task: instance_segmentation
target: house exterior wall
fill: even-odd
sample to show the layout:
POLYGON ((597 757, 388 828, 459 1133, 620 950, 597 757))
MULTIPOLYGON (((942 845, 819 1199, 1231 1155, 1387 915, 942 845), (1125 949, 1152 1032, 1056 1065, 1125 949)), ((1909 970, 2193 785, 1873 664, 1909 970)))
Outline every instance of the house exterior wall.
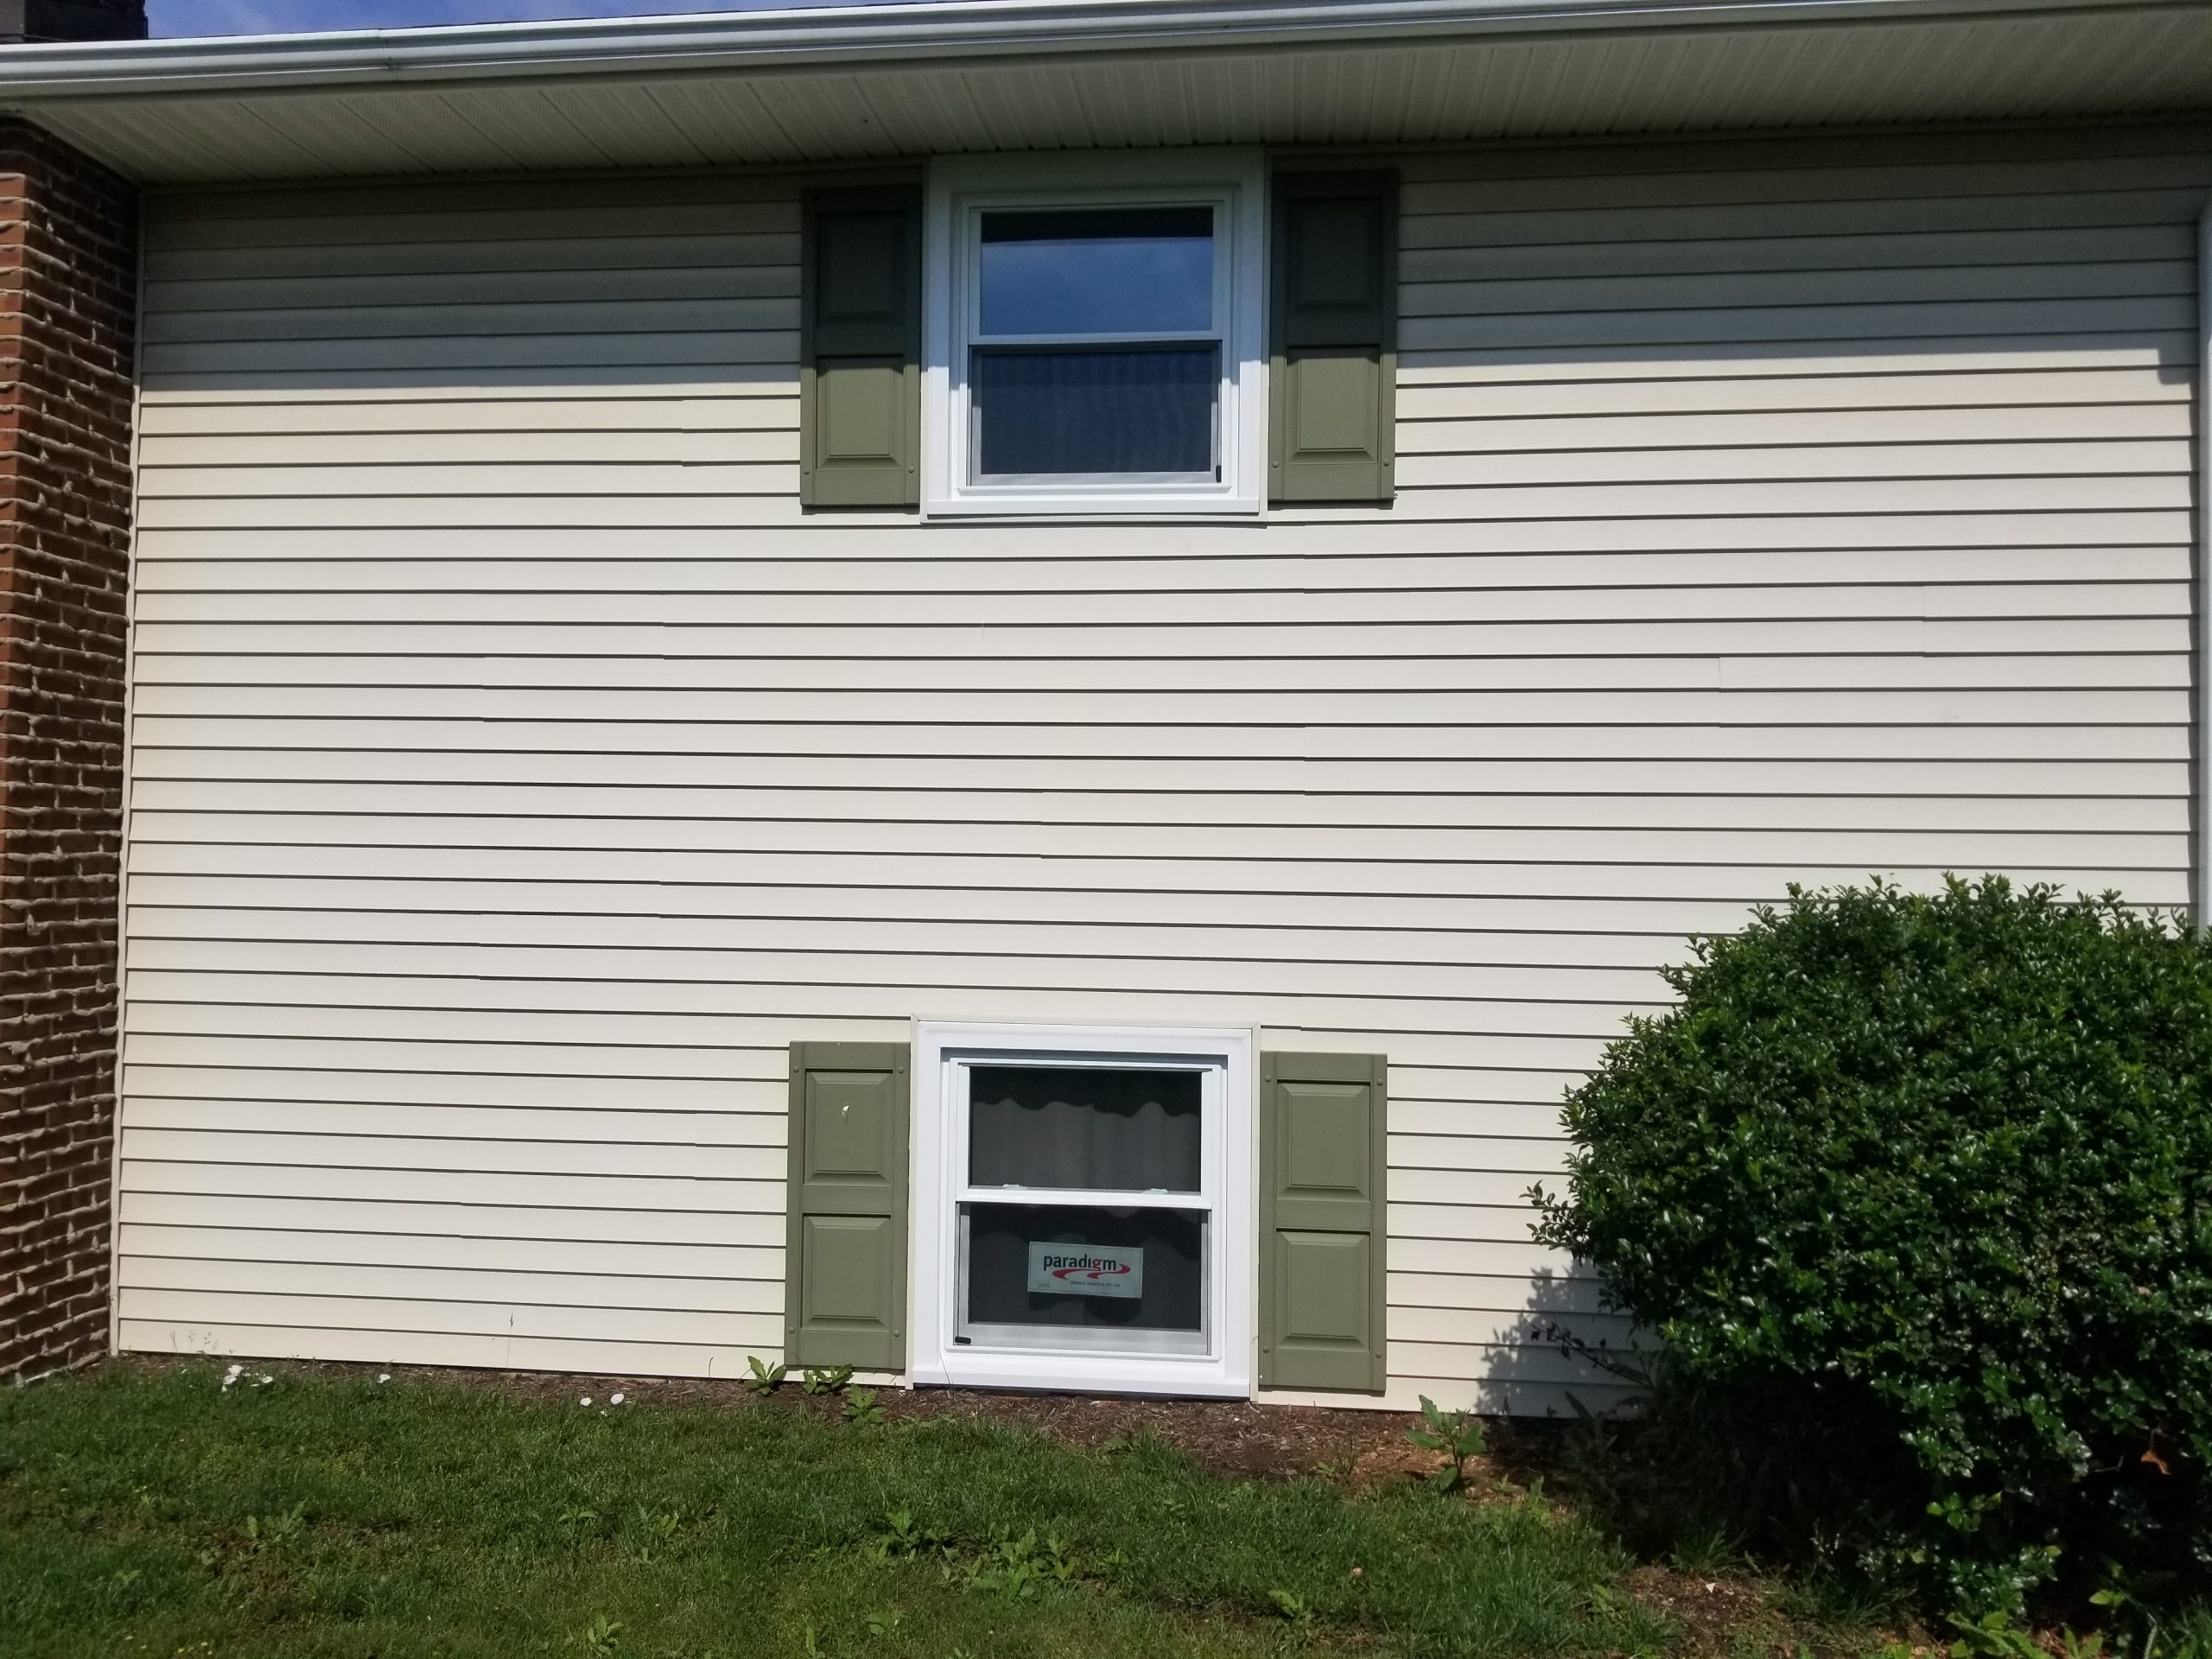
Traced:
POLYGON ((0 1378, 30 1379, 98 1357, 107 1348, 118 996, 117 956, 137 212, 132 188, 67 147, 19 124, 0 124, 0 1378))
POLYGON ((905 1037, 911 1017, 1258 1024, 1268 1046, 1388 1054, 1390 1393, 1539 1408, 1594 1382, 1530 1334, 1532 1312, 1618 1338, 1588 1282, 1527 1242, 1526 1187, 1561 1167, 1558 1101, 1698 930, 1726 929, 1788 884, 1992 869, 2171 905, 2188 899, 2194 226, 2212 178, 2212 129, 2191 127, 1419 153, 1403 157, 1397 504, 1270 513, 1263 524, 924 524, 798 506, 798 180, 699 175, 179 194, 155 203, 149 233, 118 1267, 123 1347, 681 1374, 734 1371, 781 1341, 786 1045, 905 1037))

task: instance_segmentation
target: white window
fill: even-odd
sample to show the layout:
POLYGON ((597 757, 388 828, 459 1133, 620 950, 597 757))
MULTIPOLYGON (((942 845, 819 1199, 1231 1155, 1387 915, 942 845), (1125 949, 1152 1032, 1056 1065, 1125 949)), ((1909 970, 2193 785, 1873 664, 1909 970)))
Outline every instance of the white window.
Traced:
POLYGON ((1199 152, 1156 156, 996 157, 941 162, 931 172, 923 440, 930 514, 1256 512, 1264 471, 1261 166, 1255 154, 1199 152))
POLYGON ((915 1047, 912 1366, 915 1381, 980 1386, 1245 1396, 1250 1389, 1255 1299, 1251 1042, 1250 1031, 921 1024, 915 1047))

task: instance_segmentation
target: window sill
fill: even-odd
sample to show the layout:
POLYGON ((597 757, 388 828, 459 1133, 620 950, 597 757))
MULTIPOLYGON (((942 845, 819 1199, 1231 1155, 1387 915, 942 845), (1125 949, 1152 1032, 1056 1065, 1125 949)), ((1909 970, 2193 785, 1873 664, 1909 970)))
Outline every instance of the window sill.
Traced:
POLYGON ((912 1377, 916 1385, 1167 1397, 1249 1398, 1249 1383, 1230 1378, 1220 1358, 1148 1357, 1141 1364, 1101 1356, 988 1351, 965 1353, 957 1351, 945 1356, 942 1366, 915 1365, 912 1377))
POLYGON ((1016 518, 1046 520, 1255 518, 1262 505, 1252 498, 1115 495, 1091 497, 958 497, 925 502, 923 511, 925 518, 1016 518))

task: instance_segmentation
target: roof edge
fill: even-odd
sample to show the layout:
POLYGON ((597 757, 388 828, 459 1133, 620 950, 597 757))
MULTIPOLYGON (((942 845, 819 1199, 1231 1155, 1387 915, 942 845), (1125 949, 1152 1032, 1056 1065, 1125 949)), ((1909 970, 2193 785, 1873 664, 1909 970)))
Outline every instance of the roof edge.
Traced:
POLYGON ((918 3, 327 34, 138 41, 0 48, 0 105, 20 111, 79 99, 283 92, 419 84, 823 68, 846 69, 1052 56, 1241 51, 1503 36, 1748 31, 1867 23, 2044 18, 2056 15, 2188 11, 2197 0, 1229 0, 1224 4, 1172 0, 938 0, 918 3))

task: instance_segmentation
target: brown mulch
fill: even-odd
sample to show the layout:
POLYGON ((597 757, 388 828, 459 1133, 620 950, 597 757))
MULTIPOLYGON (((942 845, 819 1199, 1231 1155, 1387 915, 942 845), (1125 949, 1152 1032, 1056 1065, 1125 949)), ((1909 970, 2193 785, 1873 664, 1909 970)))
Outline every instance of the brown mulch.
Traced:
POLYGON ((1408 1445, 1404 1437, 1412 1418, 1400 1413, 1219 1401, 1191 1401, 991 1393, 959 1389, 913 1389, 893 1401, 884 1395, 893 1415, 907 1417, 977 1416, 1024 1426, 1086 1448, 1147 1435, 1217 1472, 1248 1478, 1281 1478, 1317 1473, 1339 1478, 1377 1478, 1410 1457, 1425 1473, 1439 1465, 1438 1457, 1408 1445))
POLYGON ((1636 1599, 1672 1618, 1684 1630, 1688 1650, 1700 1654, 1740 1649, 1742 1634, 1751 1629, 1776 1623, 1758 1588, 1732 1576, 1700 1577, 1649 1563, 1631 1571, 1626 1580, 1636 1599))

